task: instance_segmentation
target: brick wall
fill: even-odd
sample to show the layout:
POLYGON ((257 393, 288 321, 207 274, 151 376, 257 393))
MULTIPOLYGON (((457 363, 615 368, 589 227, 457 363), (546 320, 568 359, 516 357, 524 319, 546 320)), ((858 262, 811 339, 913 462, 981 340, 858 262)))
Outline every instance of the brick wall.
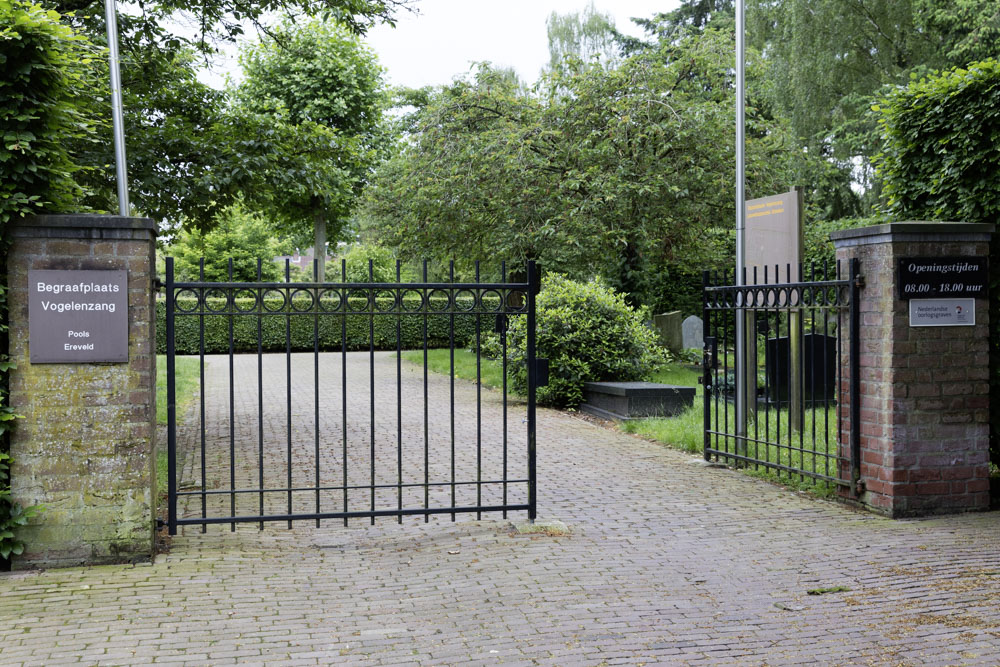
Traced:
POLYGON ((155 401, 154 308, 155 227, 150 220, 109 216, 41 216, 21 222, 13 231, 13 245, 8 256, 11 358, 18 366, 11 374, 10 404, 21 416, 11 437, 13 498, 24 505, 43 504, 46 509, 22 534, 27 550, 13 561, 16 568, 130 561, 151 558, 153 545, 155 401), (129 363, 30 364, 29 359, 27 280, 30 269, 75 270, 128 270, 129 363))
MULTIPOLYGON (((863 229, 849 230, 832 234, 841 262, 858 257, 865 282, 860 301, 861 480, 864 486, 862 503, 895 517, 985 509, 989 504, 988 464, 989 460, 988 313, 986 298, 976 300, 976 326, 910 327, 908 302, 897 298, 897 260, 903 257, 986 256, 992 225, 943 223, 896 223, 863 229)), ((844 357, 841 410, 849 418, 850 367, 844 357)), ((847 432, 843 432, 840 441, 846 445, 847 432)))

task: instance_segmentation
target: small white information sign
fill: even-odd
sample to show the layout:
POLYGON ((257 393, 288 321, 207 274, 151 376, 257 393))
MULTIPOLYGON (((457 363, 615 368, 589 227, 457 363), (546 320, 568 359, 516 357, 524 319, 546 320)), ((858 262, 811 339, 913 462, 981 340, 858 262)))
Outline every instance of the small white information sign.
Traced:
POLYGON ((974 326, 976 321, 975 310, 975 299, 969 298, 957 298, 953 299, 910 299, 909 304, 909 313, 910 327, 966 326, 974 326))

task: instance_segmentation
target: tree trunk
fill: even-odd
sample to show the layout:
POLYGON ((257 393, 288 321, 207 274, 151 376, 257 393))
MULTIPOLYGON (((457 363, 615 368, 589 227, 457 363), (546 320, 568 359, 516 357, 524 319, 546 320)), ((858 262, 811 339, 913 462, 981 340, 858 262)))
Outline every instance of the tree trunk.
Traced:
POLYGON ((325 213, 321 210, 316 210, 314 220, 314 233, 315 237, 314 248, 314 255, 317 265, 318 282, 325 282, 326 242, 326 226, 325 213))

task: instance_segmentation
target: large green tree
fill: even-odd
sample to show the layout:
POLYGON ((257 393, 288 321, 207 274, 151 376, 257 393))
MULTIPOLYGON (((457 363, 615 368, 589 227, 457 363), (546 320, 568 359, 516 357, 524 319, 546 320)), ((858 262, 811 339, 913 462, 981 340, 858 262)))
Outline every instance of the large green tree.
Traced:
POLYGON ((275 127, 284 127, 306 139, 293 148, 293 153, 303 157, 307 169, 294 171, 272 169, 252 192, 253 201, 284 222, 288 233, 298 233, 312 226, 321 281, 325 272, 326 239, 329 233, 338 236, 371 169, 378 159, 384 140, 382 113, 387 98, 376 57, 352 32, 334 23, 315 20, 300 24, 284 23, 268 38, 245 50, 241 60, 246 76, 237 93, 237 104, 262 119, 272 119, 275 127))
MULTIPOLYGON (((190 2, 155 0, 141 3, 139 12, 123 11, 118 14, 127 149, 132 205, 138 212, 162 220, 200 226, 211 225, 218 211, 235 201, 248 186, 246 167, 258 163, 257 153, 281 147, 268 145, 267 126, 250 129, 247 115, 234 119, 224 94, 196 81, 197 73, 213 56, 221 43, 237 41, 248 30, 266 35, 276 17, 292 15, 322 16, 359 35, 378 22, 392 22, 397 11, 412 4, 412 0, 197 0, 190 2), (252 146, 247 138, 262 133, 260 144, 252 146)), ((116 198, 113 144, 109 121, 102 131, 106 139, 97 143, 73 143, 70 151, 91 168, 82 175, 82 183, 89 193, 86 203, 97 210, 114 210, 116 198)), ((103 3, 96 0, 61 0, 44 4, 63 14, 64 21, 99 45, 106 45, 103 3)), ((99 116, 110 119, 106 55, 93 61, 90 105, 99 116)))
MULTIPOLYGON (((548 268, 583 277, 601 273, 618 289, 629 292, 634 300, 659 307, 669 300, 662 278, 680 260, 689 267, 724 261, 734 212, 732 176, 733 138, 732 32, 706 30, 679 42, 639 52, 612 67, 592 66, 554 71, 539 93, 526 92, 504 77, 484 66, 473 80, 462 80, 437 92, 416 114, 415 130, 380 174, 369 195, 367 212, 381 230, 383 238, 410 255, 467 258, 541 259, 548 268)), ((751 109, 747 149, 750 196, 786 189, 801 158, 785 127, 751 109)), ((759 56, 752 54, 752 71, 760 70, 759 56)))
POLYGON ((754 0, 748 3, 748 35, 751 42, 768 54, 768 83, 775 111, 789 119, 803 146, 812 153, 823 156, 839 169, 841 176, 830 179, 823 190, 826 199, 841 201, 841 205, 826 207, 828 217, 859 214, 877 204, 879 189, 870 161, 881 145, 874 118, 868 109, 884 87, 901 85, 933 68, 965 65, 969 60, 1000 55, 1000 7, 995 0, 959 0, 951 3, 938 0, 754 0), (869 191, 864 199, 852 195, 851 181, 869 191))

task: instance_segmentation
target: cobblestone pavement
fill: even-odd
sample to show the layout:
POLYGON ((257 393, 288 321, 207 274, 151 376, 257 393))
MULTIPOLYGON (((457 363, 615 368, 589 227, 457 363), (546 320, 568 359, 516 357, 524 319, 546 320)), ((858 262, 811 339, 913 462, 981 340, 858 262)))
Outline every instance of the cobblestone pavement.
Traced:
MULTIPOLYGON (((193 664, 556 665, 721 664, 1000 665, 1000 515, 992 513, 895 522, 803 496, 731 471, 691 465, 693 457, 592 425, 569 414, 539 410, 539 515, 568 523, 570 535, 516 536, 502 518, 436 517, 430 521, 325 523, 319 530, 305 522, 290 530, 281 525, 187 529, 153 565, 100 567, 0 575, 0 663, 49 665, 184 662, 193 664), (812 596, 809 590, 847 588, 812 596)), ((378 354, 379 372, 394 380, 395 360, 378 354)), ((469 414, 469 385, 462 382, 459 414, 469 414)), ((210 363, 210 380, 225 380, 226 364, 210 363)), ((239 425, 256 416, 236 414, 239 425)))

